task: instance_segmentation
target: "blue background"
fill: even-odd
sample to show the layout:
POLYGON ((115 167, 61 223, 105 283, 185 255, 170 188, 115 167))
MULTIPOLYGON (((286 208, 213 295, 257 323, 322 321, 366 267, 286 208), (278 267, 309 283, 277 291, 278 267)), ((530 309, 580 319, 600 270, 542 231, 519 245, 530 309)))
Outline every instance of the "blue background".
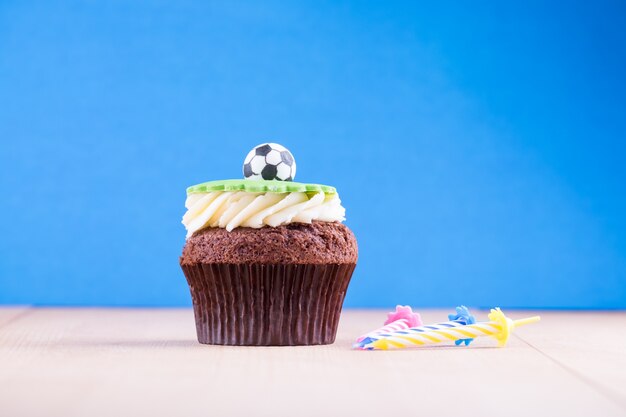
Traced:
POLYGON ((291 149, 298 163, 298 180, 336 185, 347 209, 348 222, 360 242, 360 259, 346 302, 347 306, 389 306, 401 302, 423 307, 452 305, 573 308, 626 308, 626 9, 621 2, 527 2, 504 5, 497 1, 428 5, 417 2, 261 2, 147 1, 56 2, 2 1, 0 13, 0 304, 174 306, 191 304, 186 284, 177 262, 186 234, 181 222, 186 186, 212 179, 241 177, 241 162, 250 148, 268 139, 291 149))

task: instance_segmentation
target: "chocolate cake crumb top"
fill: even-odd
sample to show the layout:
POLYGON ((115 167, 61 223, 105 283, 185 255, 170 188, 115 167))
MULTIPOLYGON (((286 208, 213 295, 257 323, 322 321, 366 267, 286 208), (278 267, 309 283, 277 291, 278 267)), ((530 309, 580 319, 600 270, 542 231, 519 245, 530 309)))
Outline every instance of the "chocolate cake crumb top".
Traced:
POLYGON ((358 255, 357 243, 352 231, 346 226, 337 222, 314 222, 310 224, 293 223, 277 227, 265 227, 258 229, 241 227, 229 232, 222 228, 206 228, 197 232, 186 241, 180 261, 181 265, 189 265, 201 263, 255 264, 337 264, 356 263, 358 255))

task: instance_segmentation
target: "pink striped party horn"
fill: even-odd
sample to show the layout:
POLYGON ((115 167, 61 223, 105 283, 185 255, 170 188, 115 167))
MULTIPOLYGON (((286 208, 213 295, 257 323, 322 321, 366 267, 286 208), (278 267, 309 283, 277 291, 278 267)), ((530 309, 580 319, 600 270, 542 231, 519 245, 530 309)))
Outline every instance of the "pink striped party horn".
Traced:
POLYGON ((362 341, 367 338, 396 331, 414 327, 418 327, 422 325, 422 321, 419 314, 413 312, 410 306, 405 306, 397 305, 395 311, 387 314, 387 319, 384 323, 384 326, 359 337, 356 340, 356 346, 362 341))

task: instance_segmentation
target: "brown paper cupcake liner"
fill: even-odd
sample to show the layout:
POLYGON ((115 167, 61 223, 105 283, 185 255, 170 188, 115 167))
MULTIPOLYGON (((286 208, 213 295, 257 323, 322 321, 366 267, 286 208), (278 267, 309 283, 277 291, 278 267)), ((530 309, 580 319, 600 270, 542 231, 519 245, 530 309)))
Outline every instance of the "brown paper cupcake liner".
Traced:
POLYGON ((339 317, 349 281, 356 264, 213 264, 182 265, 191 291, 199 343, 220 345, 283 346, 330 344, 335 340, 339 317))

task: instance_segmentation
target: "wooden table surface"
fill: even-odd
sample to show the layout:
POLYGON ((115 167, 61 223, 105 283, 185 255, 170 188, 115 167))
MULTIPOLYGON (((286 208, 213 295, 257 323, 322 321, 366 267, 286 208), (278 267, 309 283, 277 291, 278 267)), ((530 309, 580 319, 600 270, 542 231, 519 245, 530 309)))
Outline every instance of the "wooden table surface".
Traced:
MULTIPOLYGON (((228 347, 199 345, 196 341, 191 309, 58 309, 0 308, 0 417, 139 416, 372 416, 376 415, 431 416, 626 416, 626 312, 541 312, 541 323, 517 329, 506 348, 495 348, 494 341, 483 337, 467 348, 440 346, 410 350, 365 352, 350 350, 354 337, 381 325, 385 311, 344 310, 336 343, 329 346, 301 347, 228 347)), ((420 311, 425 322, 441 321, 449 311, 428 310, 420 311)), ((513 319, 539 313, 515 311, 509 313, 513 319)), ((484 310, 476 315, 486 319, 484 310)))

